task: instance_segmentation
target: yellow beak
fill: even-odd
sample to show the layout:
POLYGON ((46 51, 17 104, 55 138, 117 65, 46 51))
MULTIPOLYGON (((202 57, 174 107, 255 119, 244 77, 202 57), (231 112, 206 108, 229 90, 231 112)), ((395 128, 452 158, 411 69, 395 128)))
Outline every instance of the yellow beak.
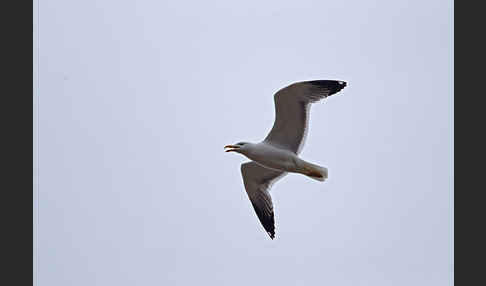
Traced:
POLYGON ((227 145, 223 147, 225 148, 223 149, 228 149, 226 150, 224 151, 226 152, 230 152, 234 151, 240 147, 236 145, 227 145))

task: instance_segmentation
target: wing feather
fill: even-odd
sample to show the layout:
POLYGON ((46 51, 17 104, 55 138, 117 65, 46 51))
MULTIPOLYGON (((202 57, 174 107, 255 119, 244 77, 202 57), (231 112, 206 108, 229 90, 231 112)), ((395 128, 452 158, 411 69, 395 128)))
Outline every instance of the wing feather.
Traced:
POLYGON ((310 81, 297 82, 279 90, 274 96, 275 108, 275 122, 270 132, 267 136, 264 141, 278 147, 290 150, 297 154, 301 151, 307 134, 310 106, 311 104, 338 92, 346 86, 346 82, 334 80, 316 80, 310 81))
POLYGON ((241 170, 245 188, 256 214, 265 230, 269 235, 272 240, 275 236, 275 225, 273 203, 269 192, 271 185, 286 174, 286 172, 282 172, 266 168, 252 161, 252 162, 243 163, 241 166, 241 170))

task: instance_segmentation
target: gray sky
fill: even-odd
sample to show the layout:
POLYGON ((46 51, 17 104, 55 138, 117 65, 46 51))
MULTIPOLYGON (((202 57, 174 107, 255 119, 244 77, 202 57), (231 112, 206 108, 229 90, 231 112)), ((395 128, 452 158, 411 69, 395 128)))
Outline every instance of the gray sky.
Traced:
POLYGON ((38 5, 38 71, 38 192, 37 277, 40 286, 89 285, 390 285, 453 285, 453 1, 188 1, 42 0, 38 5), (223 152, 223 146, 240 141, 262 141, 274 122, 273 93, 292 82, 312 79, 341 79, 349 83, 342 92, 312 106, 309 134, 301 157, 329 169, 329 179, 323 184, 300 175, 290 174, 273 186, 272 193, 276 216, 276 239, 271 241, 260 224, 245 193, 239 167, 246 159, 236 154, 223 152))

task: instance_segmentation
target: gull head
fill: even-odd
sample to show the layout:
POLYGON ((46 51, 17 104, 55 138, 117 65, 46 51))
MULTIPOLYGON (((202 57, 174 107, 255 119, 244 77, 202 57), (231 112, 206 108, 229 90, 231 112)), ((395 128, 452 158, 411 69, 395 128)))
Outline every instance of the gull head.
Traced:
POLYGON ((250 147, 251 143, 245 142, 240 142, 233 145, 228 145, 224 146, 225 152, 235 152, 244 154, 245 151, 250 147))

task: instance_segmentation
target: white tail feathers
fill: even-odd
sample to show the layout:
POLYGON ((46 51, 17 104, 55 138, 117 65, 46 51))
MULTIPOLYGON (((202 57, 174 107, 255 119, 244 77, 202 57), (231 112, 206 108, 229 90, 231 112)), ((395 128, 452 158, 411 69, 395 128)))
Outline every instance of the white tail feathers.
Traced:
POLYGON ((304 169, 302 173, 307 176, 318 181, 325 181, 328 177, 328 172, 327 168, 316 165, 311 163, 305 162, 304 169))

